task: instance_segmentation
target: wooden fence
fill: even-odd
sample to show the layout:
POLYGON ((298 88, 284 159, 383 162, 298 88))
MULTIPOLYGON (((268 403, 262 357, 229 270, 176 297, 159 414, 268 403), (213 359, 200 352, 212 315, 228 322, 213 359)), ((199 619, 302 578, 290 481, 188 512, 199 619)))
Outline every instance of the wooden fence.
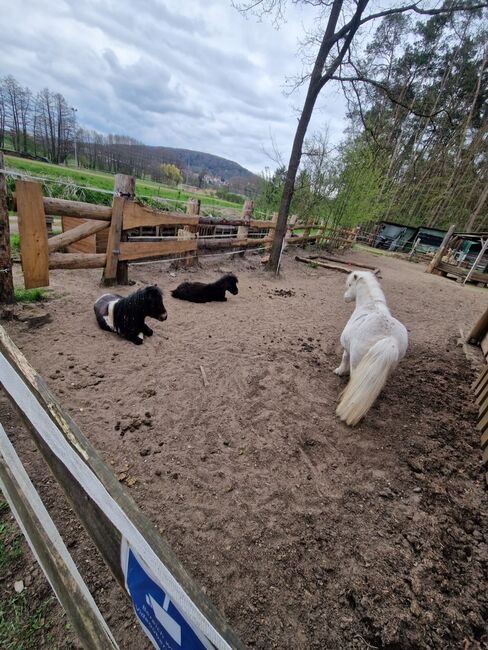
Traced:
POLYGON ((488 286, 488 233, 463 233, 455 232, 455 226, 451 225, 440 246, 427 268, 426 272, 440 275, 444 277, 452 276, 465 284, 469 282, 480 284, 484 286, 488 286), (480 251, 473 256, 462 254, 462 246, 465 241, 475 241, 480 243, 480 251))
MULTIPOLYGON (((243 645, 222 616, 186 571, 168 545, 138 507, 50 391, 43 380, 0 326, 0 384, 20 416, 47 464, 69 500, 76 516, 80 519, 108 567, 126 594, 131 598, 135 612, 145 632, 158 642, 158 648, 180 647, 184 650, 245 650, 243 645), (131 588, 135 575, 138 584, 131 588)), ((84 648, 88 650, 113 650, 117 645, 75 565, 54 524, 50 518, 7 436, 0 424, 0 486, 37 559, 72 623, 84 648)))
MULTIPOLYGON (((21 259, 26 289, 49 285, 49 269, 103 268, 103 283, 107 285, 128 283, 128 263, 160 259, 179 259, 186 266, 193 264, 198 258, 216 251, 243 252, 247 250, 267 250, 271 246, 275 230, 275 219, 253 219, 253 202, 246 200, 240 219, 217 218, 200 214, 200 201, 188 200, 185 213, 151 208, 134 201, 135 181, 133 177, 117 174, 112 205, 106 206, 53 198, 43 196, 41 186, 35 182, 17 181, 14 204, 18 214, 21 259), (46 219, 61 217, 63 232, 48 238, 46 219)), ((350 248, 355 240, 357 229, 332 228, 316 223, 297 223, 292 217, 286 236, 286 246, 316 243, 330 249, 350 248)))
MULTIPOLYGON (((476 345, 480 346, 487 363, 473 384, 473 389, 476 403, 479 409, 478 426, 481 436, 482 460, 484 465, 488 466, 488 307, 472 329, 467 338, 467 342, 476 345)), ((488 470, 485 476, 488 485, 488 470)))

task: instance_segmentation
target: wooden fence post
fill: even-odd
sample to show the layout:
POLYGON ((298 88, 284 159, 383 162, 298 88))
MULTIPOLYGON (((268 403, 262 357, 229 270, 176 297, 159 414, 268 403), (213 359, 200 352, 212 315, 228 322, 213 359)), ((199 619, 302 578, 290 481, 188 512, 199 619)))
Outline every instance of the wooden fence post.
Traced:
POLYGON ((418 237, 415 241, 409 254, 408 257, 409 260, 412 259, 418 246, 420 243, 420 237, 418 237))
MULTIPOLYGON (((15 299, 12 272, 12 263, 10 245, 10 231, 9 218, 7 204, 7 188, 5 175, 0 172, 0 303, 13 303, 15 299)), ((4 161, 3 152, 0 151, 0 169, 4 169, 4 161)))
POLYGON ((16 188, 17 209, 20 240, 20 249, 25 288, 32 288, 48 286, 49 282, 48 240, 42 192, 42 188, 40 184, 28 181, 17 181, 16 188))
POLYGON ((123 230, 123 212, 126 201, 134 199, 135 191, 135 177, 116 173, 114 184, 114 197, 112 205, 112 216, 107 245, 107 256, 106 265, 102 281, 102 285, 109 286, 116 284, 125 285, 129 284, 128 275, 128 262, 119 262, 120 248, 120 243, 127 240, 127 237, 123 230))
POLYGON ((293 231, 292 227, 296 224, 298 218, 298 214, 293 214, 290 218, 287 225, 287 228, 284 241, 285 242, 283 250, 287 250, 289 240, 292 238, 293 231))
POLYGON ((448 244, 454 231, 456 226, 453 223, 444 237, 442 242, 438 250, 434 256, 430 263, 426 269, 425 273, 433 273, 447 250, 448 244))
MULTIPOLYGON (((248 240, 249 225, 252 218, 253 212, 254 204, 252 200, 246 200, 244 203, 242 215, 242 220, 248 224, 238 226, 237 235, 237 240, 248 240)), ((241 253, 242 258, 245 254, 245 251, 241 253)))
POLYGON ((488 238, 483 240, 481 237, 481 242, 482 244, 481 249, 466 277, 463 283, 464 284, 468 283, 475 272, 478 265, 481 261, 488 247, 488 238))
MULTIPOLYGON (((188 225, 178 230, 178 239, 188 240, 197 238, 198 229, 198 225, 188 225)), ((200 200, 193 199, 189 199, 186 208, 186 215, 195 216, 200 214, 200 210, 201 204, 200 200)), ((190 251, 185 254, 183 264, 185 268, 191 267, 198 262, 197 254, 198 256, 197 250, 193 251, 190 251)))

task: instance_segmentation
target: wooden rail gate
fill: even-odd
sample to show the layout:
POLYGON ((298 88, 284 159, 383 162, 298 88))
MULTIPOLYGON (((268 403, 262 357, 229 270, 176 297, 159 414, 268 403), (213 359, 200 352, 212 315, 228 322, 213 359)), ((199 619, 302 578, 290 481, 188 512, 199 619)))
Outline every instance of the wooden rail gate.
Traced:
MULTIPOLYGON (((253 219, 253 201, 245 201, 241 219, 224 219, 200 215, 200 201, 190 200, 187 205, 186 213, 149 208, 134 201, 135 181, 133 177, 117 174, 112 205, 106 206, 42 196, 42 185, 28 181, 16 182, 15 202, 19 225, 21 260, 26 288, 49 286, 49 269, 103 268, 103 285, 128 284, 128 264, 134 262, 178 257, 185 266, 190 266, 198 255, 210 251, 242 251, 255 249, 264 250, 271 248, 277 219, 253 219), (48 238, 46 218, 61 217, 64 232, 48 238), (225 227, 232 233, 227 235, 205 234, 225 227), (148 236, 148 231, 158 232, 158 236, 148 236)), ((296 223, 296 217, 290 220, 285 245, 303 245, 314 242, 333 248, 348 248, 355 242, 356 229, 333 228, 315 223, 296 223)))
MULTIPOLYGON (((122 588, 132 601, 135 613, 145 633, 158 650, 244 650, 244 646, 221 615, 182 566, 169 546, 141 511, 50 391, 40 375, 32 367, 0 326, 0 382, 9 399, 18 412, 41 453, 107 565, 122 588)), ((114 650, 118 646, 80 574, 68 550, 35 489, 2 426, 0 424, 0 487, 30 546, 86 650, 114 650)))
MULTIPOLYGON (((476 345, 480 345, 484 356, 487 363, 473 384, 473 389, 476 403, 479 409, 478 423, 477 427, 481 434, 482 462, 488 468, 488 308, 484 313, 472 329, 467 338, 467 342, 476 345)), ((485 478, 488 486, 488 470, 485 474, 485 478)))

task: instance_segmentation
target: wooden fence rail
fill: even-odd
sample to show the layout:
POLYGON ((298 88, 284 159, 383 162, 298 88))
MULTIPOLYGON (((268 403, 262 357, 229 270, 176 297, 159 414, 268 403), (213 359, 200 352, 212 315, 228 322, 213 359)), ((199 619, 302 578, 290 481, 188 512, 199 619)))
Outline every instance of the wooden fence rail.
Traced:
MULTIPOLYGON (((243 645, 221 615, 182 566, 169 546, 141 511, 53 395, 43 380, 0 326, 0 384, 20 416, 45 460, 110 570, 123 589, 128 590, 137 613, 136 595, 130 591, 128 571, 122 559, 127 550, 139 560, 143 584, 156 584, 160 594, 160 602, 155 604, 153 625, 158 625, 157 609, 165 607, 166 617, 171 618, 168 608, 169 601, 182 618, 207 641, 199 645, 179 644, 183 648, 193 648, 227 650, 245 650, 243 645)), ((93 608, 82 582, 76 578, 78 593, 83 595, 78 608, 73 604, 74 593, 66 587, 76 574, 71 570, 66 573, 65 568, 70 562, 62 546, 54 546, 41 533, 31 512, 27 512, 16 484, 22 477, 11 462, 13 458, 0 432, 0 453, 4 460, 0 465, 0 483, 4 484, 30 542, 37 544, 43 559, 42 568, 49 564, 47 575, 55 578, 51 582, 68 614, 72 616, 86 648, 108 649, 116 647, 98 611, 93 608), (56 564, 55 559, 64 556, 64 565, 56 564)), ((159 634, 165 635, 164 621, 159 634)), ((171 644, 159 647, 175 647, 171 644)))
MULTIPOLYGON (((271 246, 276 226, 276 220, 253 219, 253 202, 245 201, 241 219, 216 218, 200 215, 200 201, 189 200, 186 213, 149 208, 134 201, 134 178, 116 174, 112 206, 97 205, 42 196, 41 186, 35 182, 17 181, 14 204, 18 214, 20 238, 20 251, 26 289, 49 285, 49 269, 103 268, 103 285, 128 284, 128 263, 168 258, 179 259, 186 267, 196 262, 199 252, 224 251, 268 250, 271 246), (64 232, 47 239, 46 217, 61 217, 64 232)), ((349 248, 355 240, 357 229, 332 228, 316 223, 299 224, 291 217, 286 239, 286 246, 314 243, 331 248, 349 248)))
MULTIPOLYGON (((479 409, 478 423, 477 427, 480 432, 481 440, 480 438, 482 453, 482 463, 488 468, 488 307, 475 324, 466 338, 466 341, 471 344, 480 346, 485 358, 486 364, 472 386, 476 403, 479 409)), ((488 484, 488 470, 485 474, 487 486, 488 484)))

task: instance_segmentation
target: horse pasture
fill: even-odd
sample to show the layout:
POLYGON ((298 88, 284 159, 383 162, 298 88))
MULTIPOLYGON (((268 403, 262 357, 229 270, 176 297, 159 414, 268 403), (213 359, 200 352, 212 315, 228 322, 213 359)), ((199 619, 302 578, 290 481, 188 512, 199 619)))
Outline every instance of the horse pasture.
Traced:
MULTIPOLYGON (((341 361, 340 334, 354 306, 343 302, 345 274, 302 265, 286 254, 279 280, 261 270, 258 257, 215 262, 201 269, 170 271, 167 264, 130 267, 136 286, 116 289, 124 295, 154 281, 163 289, 168 318, 165 322, 146 320, 155 333, 139 347, 97 327, 92 305, 101 293, 99 271, 52 271, 53 298, 41 308, 51 314, 51 321, 35 329, 16 319, 5 323, 9 333, 117 475, 250 649, 481 648, 486 647, 487 581, 487 510, 474 403, 470 389, 475 373, 457 342, 460 327, 467 331, 487 305, 487 292, 424 273, 423 266, 363 253, 350 253, 352 259, 381 267, 381 282, 391 313, 409 328, 409 351, 363 422, 351 429, 334 415, 338 396, 347 381, 332 373, 341 361), (222 303, 195 304, 174 300, 169 292, 185 280, 211 282, 228 270, 239 277, 239 294, 222 303)), ((130 616, 130 606, 104 566, 22 427, 2 400, 2 422, 10 415, 8 430, 122 648, 146 649, 149 645, 130 616)), ((39 589, 43 579, 36 573, 28 589, 39 589)))

